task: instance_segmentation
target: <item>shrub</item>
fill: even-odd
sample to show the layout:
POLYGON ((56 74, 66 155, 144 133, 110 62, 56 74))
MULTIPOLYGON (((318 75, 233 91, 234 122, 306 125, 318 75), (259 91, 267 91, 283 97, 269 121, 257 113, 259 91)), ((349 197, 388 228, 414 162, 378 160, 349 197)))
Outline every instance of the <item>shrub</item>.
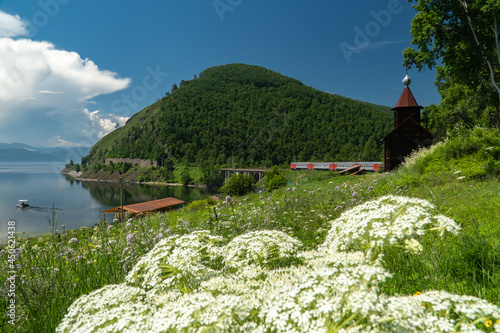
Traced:
POLYGON ((181 180, 182 184, 186 186, 187 185, 191 184, 193 180, 191 176, 188 168, 184 168, 181 172, 181 180))
POLYGON ((424 175, 435 181, 435 176, 447 174, 459 179, 476 179, 480 180, 489 175, 496 176, 500 175, 500 131, 495 129, 489 129, 475 128, 455 137, 451 137, 443 142, 438 143, 427 149, 422 149, 417 151, 405 160, 400 170, 400 174, 405 176, 410 175, 424 175))
POLYGON ((251 175, 241 174, 232 175, 225 183, 220 189, 220 191, 227 194, 231 196, 240 196, 250 192, 253 186, 255 179, 251 175))
POLYGON ((130 168, 132 168, 133 165, 131 163, 127 162, 123 163, 121 163, 119 171, 120 174, 126 173, 130 168))
POLYGON ((267 191, 272 191, 276 189, 284 186, 287 184, 287 180, 284 175, 283 171, 278 169, 277 167, 273 167, 273 169, 265 173, 265 187, 267 191))
POLYGON ((210 197, 207 198, 202 200, 198 200, 192 201, 187 205, 188 210, 194 210, 192 211, 205 209, 217 203, 216 202, 216 201, 210 197))
POLYGON ((174 179, 174 175, 172 171, 169 168, 165 167, 161 167, 160 169, 160 173, 161 177, 164 181, 168 182, 174 179))

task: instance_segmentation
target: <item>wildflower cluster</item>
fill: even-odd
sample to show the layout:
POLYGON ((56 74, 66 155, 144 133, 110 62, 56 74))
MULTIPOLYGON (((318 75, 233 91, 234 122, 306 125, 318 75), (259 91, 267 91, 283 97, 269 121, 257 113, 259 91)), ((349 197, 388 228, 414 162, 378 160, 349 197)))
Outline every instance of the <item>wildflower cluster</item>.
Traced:
MULTIPOLYGON (((423 293, 418 293, 412 296, 398 296, 385 298, 378 304, 379 310, 373 314, 369 320, 381 323, 378 328, 385 332, 465 332, 485 332, 481 328, 487 328, 492 325, 488 323, 488 319, 498 317, 499 309, 498 307, 476 297, 455 295, 442 291, 430 291, 423 293)), ((494 332, 500 332, 500 322, 494 328, 494 332)))
POLYGON ((255 263, 267 264, 274 261, 282 259, 293 259, 298 249, 302 246, 301 242, 286 234, 281 232, 264 230, 260 231, 253 231, 234 238, 225 248, 225 254, 224 263, 228 266, 240 267, 244 265, 257 264, 255 263))
POLYGON ((348 249, 363 250, 369 250, 376 253, 380 252, 383 248, 389 245, 395 245, 406 239, 405 245, 410 248, 412 252, 420 252, 421 247, 414 237, 423 235, 425 231, 432 228, 442 231, 448 231, 456 235, 461 228, 451 219, 441 215, 433 216, 432 211, 435 207, 426 200, 389 195, 357 206, 341 215, 338 219, 332 221, 332 227, 325 241, 322 246, 339 251, 344 251, 348 249))
POLYGON ((210 235, 208 231, 196 231, 190 234, 182 236, 176 235, 162 240, 134 266, 125 279, 129 284, 136 285, 146 290, 154 289, 158 289, 162 290, 171 288, 175 286, 189 290, 199 283, 203 275, 211 276, 212 270, 207 263, 216 260, 220 257, 219 248, 217 244, 222 242, 222 238, 210 235))
POLYGON ((384 267, 381 255, 373 255, 372 247, 379 248, 400 242, 413 251, 423 251, 414 237, 436 228, 454 233, 460 229, 450 218, 432 215, 433 206, 428 201, 399 197, 383 197, 345 212, 334 221, 324 243, 315 250, 305 250, 301 242, 288 233, 276 230, 251 231, 235 237, 231 240, 212 235, 209 231, 196 231, 182 236, 170 235, 159 240, 153 250, 148 253, 131 269, 124 284, 110 285, 79 298, 71 306, 56 332, 163 332, 178 331, 195 332, 218 331, 245 332, 381 332, 395 331, 414 332, 493 331, 500 332, 500 323, 494 323, 499 314, 499 308, 475 297, 454 295, 444 292, 431 291, 410 296, 387 296, 380 291, 380 285, 392 277, 384 267))

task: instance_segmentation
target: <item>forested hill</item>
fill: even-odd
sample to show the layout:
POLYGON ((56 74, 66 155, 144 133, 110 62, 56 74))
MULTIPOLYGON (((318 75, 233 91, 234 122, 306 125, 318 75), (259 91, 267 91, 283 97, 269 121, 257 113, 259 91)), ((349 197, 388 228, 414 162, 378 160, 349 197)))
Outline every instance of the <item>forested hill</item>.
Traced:
POLYGON ((155 160, 172 159, 176 162, 237 166, 268 166, 288 163, 294 160, 313 161, 382 160, 382 148, 380 139, 390 132, 392 125, 392 113, 380 107, 323 92, 307 86, 297 80, 282 75, 261 67, 238 64, 230 64, 211 68, 200 73, 199 77, 189 81, 183 81, 162 99, 134 115, 127 124, 104 137, 92 148, 89 156, 83 160, 94 164, 101 163, 106 157, 125 157, 155 160))

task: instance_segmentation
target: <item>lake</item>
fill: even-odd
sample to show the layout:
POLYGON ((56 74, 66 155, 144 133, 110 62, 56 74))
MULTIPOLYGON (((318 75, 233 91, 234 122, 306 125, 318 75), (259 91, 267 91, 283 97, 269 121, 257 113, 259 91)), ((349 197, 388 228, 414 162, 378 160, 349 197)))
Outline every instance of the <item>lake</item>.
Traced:
MULTIPOLYGON (((48 219, 52 217, 53 205, 57 214, 58 229, 62 231, 61 225, 65 225, 65 230, 78 229, 83 226, 90 227, 100 220, 102 211, 120 205, 120 185, 116 183, 94 182, 83 182, 66 177, 59 172, 65 167, 63 163, 10 163, 0 162, 0 243, 4 243, 7 238, 8 222, 15 221, 16 232, 24 232, 30 236, 51 232, 48 219), (17 208, 16 204, 20 199, 28 200, 31 206, 27 208, 17 208)), ((123 184, 123 201, 124 205, 170 197, 174 197, 186 201, 199 200, 208 194, 207 190, 199 188, 194 188, 159 186, 135 184, 123 184)), ((108 221, 113 218, 113 214, 105 214, 108 221)))

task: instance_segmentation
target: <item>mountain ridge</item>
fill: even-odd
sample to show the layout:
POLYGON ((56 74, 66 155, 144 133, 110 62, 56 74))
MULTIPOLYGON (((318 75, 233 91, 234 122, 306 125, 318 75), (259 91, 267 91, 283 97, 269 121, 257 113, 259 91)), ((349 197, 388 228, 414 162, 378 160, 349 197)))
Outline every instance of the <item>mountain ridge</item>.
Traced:
POLYGON ((0 162, 68 162, 72 160, 78 161, 89 153, 91 147, 35 147, 22 143, 0 143, 0 162))
POLYGON ((308 86, 297 80, 261 67, 242 64, 230 64, 208 68, 200 73, 199 77, 189 81, 182 81, 161 99, 132 116, 124 126, 107 135, 92 147, 89 156, 81 160, 93 164, 98 164, 111 157, 141 158, 162 162, 166 159, 191 164, 208 163, 212 165, 265 166, 286 164, 293 160, 369 160, 380 159, 382 155, 382 146, 379 140, 390 131, 392 120, 390 109, 379 106, 324 92, 308 86))

